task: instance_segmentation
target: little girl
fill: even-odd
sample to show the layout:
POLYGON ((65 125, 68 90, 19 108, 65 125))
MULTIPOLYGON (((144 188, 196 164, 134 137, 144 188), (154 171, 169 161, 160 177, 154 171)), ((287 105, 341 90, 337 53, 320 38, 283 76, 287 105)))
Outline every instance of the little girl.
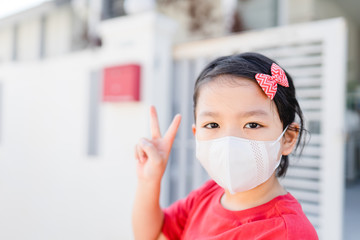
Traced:
POLYGON ((279 184, 278 177, 284 177, 289 164, 288 155, 303 142, 303 119, 302 112, 296 99, 294 85, 290 76, 272 60, 260 54, 254 53, 245 53, 237 55, 221 57, 208 64, 197 79, 194 90, 194 119, 193 131, 196 141, 196 156, 211 178, 200 188, 192 192, 186 198, 176 202, 168 208, 162 210, 159 204, 160 184, 181 118, 179 115, 175 116, 166 134, 161 136, 156 112, 153 106, 150 111, 152 139, 143 139, 136 145, 135 156, 137 160, 138 183, 133 212, 133 227, 135 239, 225 239, 287 239, 291 240, 302 239, 310 240, 318 238, 315 230, 304 214, 298 201, 279 184), (294 121, 297 115, 299 123, 294 121))

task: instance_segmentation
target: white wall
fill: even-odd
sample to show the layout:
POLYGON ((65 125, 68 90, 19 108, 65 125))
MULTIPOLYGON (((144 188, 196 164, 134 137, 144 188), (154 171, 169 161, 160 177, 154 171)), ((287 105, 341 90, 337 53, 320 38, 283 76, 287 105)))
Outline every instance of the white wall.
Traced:
MULTIPOLYGON (((116 19, 103 23, 104 48, 93 51, 87 51, 37 62, 6 64, 0 69, 0 82, 3 87, 3 110, 0 114, 1 127, 0 158, 0 239, 13 240, 85 239, 89 240, 108 239, 132 239, 131 220, 131 212, 136 185, 135 162, 133 155, 134 145, 141 136, 148 135, 148 106, 155 103, 163 112, 159 116, 168 116, 168 102, 164 100, 167 90, 165 82, 169 79, 167 61, 171 56, 171 36, 173 27, 168 20, 151 13, 116 19), (129 62, 141 64, 142 69, 141 88, 141 103, 100 103, 99 124, 100 143, 98 156, 87 156, 87 146, 90 72, 105 67, 129 62), (130 34, 123 34, 131 25, 135 30, 130 34), (162 51, 154 52, 158 44, 161 44, 162 51), (156 38, 162 39, 159 43, 156 38)), ((167 119, 161 117, 162 124, 167 124, 167 119)))
POLYGON ((7 61, 10 61, 12 57, 12 30, 11 26, 10 26, 0 29, 0 64, 7 61))
MULTIPOLYGON (((68 53, 71 51, 73 36, 73 31, 75 30, 72 13, 70 5, 55 7, 53 2, 49 1, 22 13, 0 20, 0 63, 12 60, 14 40, 14 26, 17 25, 17 46, 16 50, 17 56, 16 60, 23 61, 33 61, 38 59, 40 55, 40 47, 42 47, 46 57, 54 57, 68 53), (41 39, 41 19, 43 15, 45 17, 44 32, 44 39, 41 39)), ((81 31, 77 34, 82 35, 81 31)))
POLYGON ((39 17, 37 18, 32 18, 26 21, 24 21, 19 25, 18 30, 18 60, 23 61, 35 60, 39 58, 40 46, 41 43, 40 38, 40 19, 39 17))
POLYGON ((57 10, 46 16, 45 31, 45 56, 50 57, 57 56, 69 52, 71 49, 72 31, 71 12, 68 5, 67 7, 58 8, 57 10))

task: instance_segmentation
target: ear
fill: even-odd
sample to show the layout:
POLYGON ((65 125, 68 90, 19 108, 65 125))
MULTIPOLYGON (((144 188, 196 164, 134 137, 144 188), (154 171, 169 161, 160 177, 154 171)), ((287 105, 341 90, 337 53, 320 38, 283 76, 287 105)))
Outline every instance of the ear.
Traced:
POLYGON ((192 124, 192 130, 194 137, 196 134, 196 129, 195 124, 192 124))
POLYGON ((299 124, 294 122, 290 124, 287 130, 284 135, 283 139, 282 154, 283 155, 285 156, 290 154, 293 150, 296 144, 299 132, 299 124))

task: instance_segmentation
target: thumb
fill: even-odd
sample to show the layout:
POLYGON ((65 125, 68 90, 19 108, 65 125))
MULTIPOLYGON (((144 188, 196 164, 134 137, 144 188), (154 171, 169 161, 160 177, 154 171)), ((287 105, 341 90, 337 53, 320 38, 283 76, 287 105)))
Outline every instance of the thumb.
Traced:
POLYGON ((157 161, 161 162, 162 160, 158 150, 157 149, 152 142, 146 139, 141 139, 140 143, 141 147, 146 154, 148 158, 148 160, 153 161, 157 161))

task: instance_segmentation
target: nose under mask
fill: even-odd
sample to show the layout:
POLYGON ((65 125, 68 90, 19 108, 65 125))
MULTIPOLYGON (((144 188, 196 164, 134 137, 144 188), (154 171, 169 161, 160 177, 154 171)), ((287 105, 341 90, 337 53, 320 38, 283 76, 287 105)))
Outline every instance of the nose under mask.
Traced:
POLYGON ((209 175, 217 184, 226 189, 232 194, 239 192, 243 192, 254 188, 269 179, 281 162, 281 154, 279 158, 280 144, 280 140, 288 128, 286 127, 280 136, 274 141, 261 141, 251 140, 230 136, 204 141, 200 140, 196 140, 196 156, 209 175))

